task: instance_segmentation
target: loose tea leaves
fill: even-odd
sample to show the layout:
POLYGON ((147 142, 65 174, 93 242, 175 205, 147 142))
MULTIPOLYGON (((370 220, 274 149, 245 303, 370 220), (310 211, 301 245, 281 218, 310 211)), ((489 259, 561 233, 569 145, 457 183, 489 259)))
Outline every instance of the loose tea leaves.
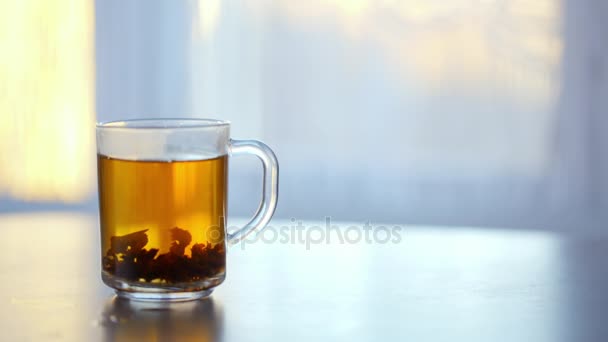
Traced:
POLYGON ((121 236, 113 236, 110 240, 110 246, 102 262, 103 270, 118 277, 133 281, 159 281, 171 283, 189 282, 202 280, 216 275, 225 269, 225 248, 223 243, 213 244, 195 243, 191 248, 191 256, 185 255, 186 248, 192 241, 192 235, 186 230, 175 227, 170 230, 172 242, 168 253, 157 255, 159 250, 155 248, 144 249, 148 242, 147 229, 121 236))
POLYGON ((181 229, 177 227, 171 228, 171 234, 173 242, 171 244, 170 253, 177 255, 183 255, 185 252, 185 248, 190 244, 191 240, 191 234, 186 230, 181 229))
POLYGON ((129 234, 122 236, 115 236, 111 237, 110 242, 111 243, 109 252, 112 252, 112 254, 126 253, 131 250, 139 250, 143 248, 148 242, 148 238, 146 232, 149 230, 147 229, 129 234))

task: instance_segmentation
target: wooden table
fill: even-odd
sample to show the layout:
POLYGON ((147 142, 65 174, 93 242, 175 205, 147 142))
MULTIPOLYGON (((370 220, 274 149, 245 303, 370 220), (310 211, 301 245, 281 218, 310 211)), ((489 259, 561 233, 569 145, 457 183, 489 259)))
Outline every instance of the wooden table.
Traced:
MULTIPOLYGON (((258 241, 230 248, 227 279, 209 299, 195 302, 159 305, 136 303, 116 299, 111 290, 102 284, 99 274, 99 242, 97 220, 94 215, 66 213, 0 215, 1 248, 0 271, 0 321, 2 325, 1 341, 93 341, 100 340, 197 341, 201 340, 250 341, 362 340, 367 341, 608 341, 608 236, 601 234, 565 234, 529 231, 402 226, 399 230, 401 242, 341 243, 336 240, 308 245, 296 241, 287 243, 258 241)), ((276 220, 272 223, 275 230, 293 222, 276 220)), ((350 224, 333 222, 344 233, 350 224)), ((322 232, 306 222, 307 231, 322 232)))

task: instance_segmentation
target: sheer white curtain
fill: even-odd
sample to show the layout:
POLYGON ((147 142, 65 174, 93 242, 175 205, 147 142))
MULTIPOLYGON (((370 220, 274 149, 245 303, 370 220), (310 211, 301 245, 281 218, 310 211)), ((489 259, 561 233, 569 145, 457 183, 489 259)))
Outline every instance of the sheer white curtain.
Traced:
POLYGON ((563 3, 564 22, 563 27, 564 52, 561 64, 562 79, 560 96, 557 102, 557 116, 551 153, 553 157, 552 167, 553 171, 546 185, 549 198, 559 211, 551 217, 558 222, 568 221, 570 226, 588 226, 604 228, 607 218, 605 212, 608 207, 608 156, 606 152, 608 121, 607 113, 608 107, 608 44, 605 38, 608 31, 608 5, 605 1, 597 0, 575 1, 568 0, 563 3))
MULTIPOLYGON (((209 116, 232 120, 234 137, 260 138, 275 148, 281 164, 281 197, 277 216, 302 219, 329 216, 340 219, 441 224, 553 228, 600 225, 606 202, 608 161, 604 153, 607 103, 607 5, 600 0, 480 1, 328 1, 222 1, 211 0, 181 1, 97 1, 98 120, 148 116, 209 116)), ((246 215, 254 210, 259 190, 259 172, 254 161, 234 161, 231 172, 231 208, 233 214, 246 215)))

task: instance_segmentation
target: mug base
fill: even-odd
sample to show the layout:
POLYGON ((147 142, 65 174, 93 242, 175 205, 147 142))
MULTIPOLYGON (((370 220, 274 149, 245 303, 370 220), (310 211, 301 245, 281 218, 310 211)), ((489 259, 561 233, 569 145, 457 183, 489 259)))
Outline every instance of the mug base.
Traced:
POLYGON ((104 283, 114 289, 118 297, 136 301, 159 302, 175 302, 195 300, 210 296, 215 287, 221 284, 225 278, 225 273, 223 272, 213 277, 209 277, 203 280, 195 282, 175 283, 170 285, 139 282, 135 282, 116 277, 102 270, 102 279, 104 283))
POLYGON ((197 300, 210 296, 213 291, 213 289, 191 292, 158 293, 144 292, 133 292, 118 290, 115 291, 118 297, 135 301, 154 302, 179 302, 197 300))

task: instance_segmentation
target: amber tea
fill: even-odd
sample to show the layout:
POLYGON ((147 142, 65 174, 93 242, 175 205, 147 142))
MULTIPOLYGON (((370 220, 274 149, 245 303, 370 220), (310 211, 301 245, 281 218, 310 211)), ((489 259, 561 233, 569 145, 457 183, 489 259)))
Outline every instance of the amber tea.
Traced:
POLYGON ((112 287, 126 289, 167 287, 179 291, 198 291, 217 286, 225 277, 225 227, 227 187, 227 156, 204 160, 172 161, 132 161, 111 158, 100 154, 98 158, 98 169, 102 255, 102 276, 105 282, 112 287))

